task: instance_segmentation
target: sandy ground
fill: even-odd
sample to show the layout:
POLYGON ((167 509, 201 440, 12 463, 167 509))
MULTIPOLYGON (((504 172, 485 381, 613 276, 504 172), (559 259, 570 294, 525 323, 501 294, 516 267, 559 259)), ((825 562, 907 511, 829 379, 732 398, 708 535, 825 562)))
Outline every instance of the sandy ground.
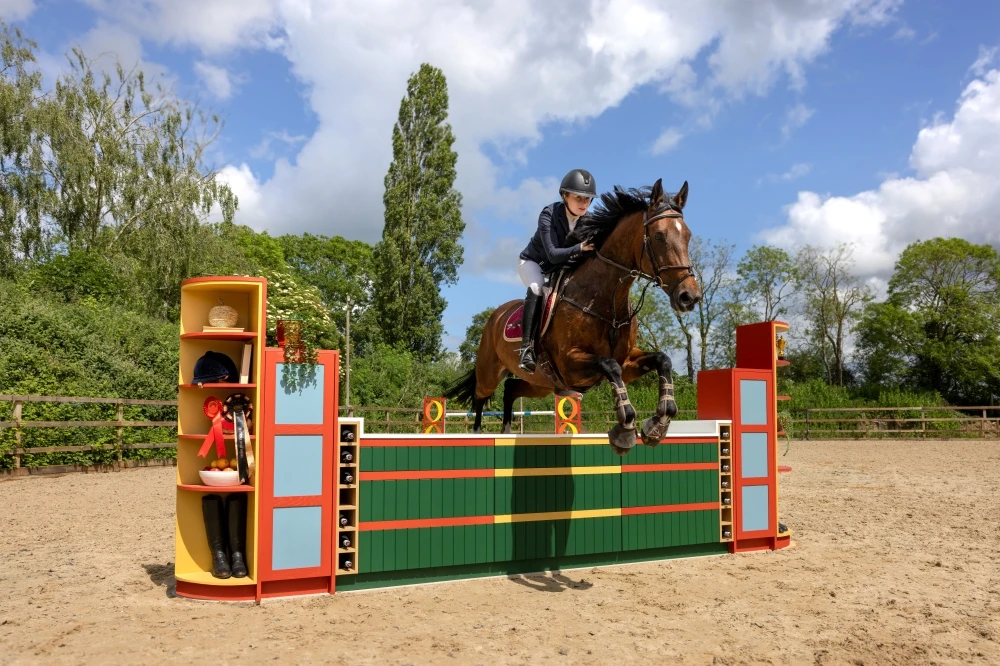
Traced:
POLYGON ((1000 442, 947 442, 795 442, 780 462, 794 468, 782 476, 781 517, 793 530, 793 547, 774 553, 725 556, 572 571, 557 575, 466 581, 401 589, 268 601, 261 605, 197 602, 173 597, 173 468, 0 481, 0 664, 53 663, 149 663, 610 664, 927 664, 1000 663, 1000 505, 995 488, 1000 474, 1000 442))

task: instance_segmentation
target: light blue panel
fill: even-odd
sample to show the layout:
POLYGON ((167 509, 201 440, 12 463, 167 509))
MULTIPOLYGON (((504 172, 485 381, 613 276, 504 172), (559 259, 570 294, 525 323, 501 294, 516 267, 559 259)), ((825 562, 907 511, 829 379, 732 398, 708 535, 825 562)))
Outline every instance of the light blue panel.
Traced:
POLYGON ((273 528, 272 569, 277 570, 315 567, 321 565, 321 538, 322 528, 321 521, 322 511, 320 506, 312 507, 285 507, 273 509, 273 528))
POLYGON ((768 383, 764 380, 752 380, 740 379, 740 399, 741 423, 748 425, 767 425, 767 399, 766 392, 768 383))
POLYGON ((743 485, 742 490, 741 505, 740 509, 742 513, 742 531, 751 531, 765 530, 769 529, 769 513, 768 509, 769 489, 768 485, 750 486, 743 485))
MULTIPOLYGON (((275 424, 322 424, 323 418, 324 392, 324 374, 325 366, 316 364, 310 371, 308 375, 303 378, 297 391, 293 392, 288 389, 283 378, 285 363, 276 363, 275 424)), ((290 369, 297 372, 297 367, 290 369)))
POLYGON ((741 477, 746 478, 768 477, 768 449, 767 434, 755 432, 751 433, 743 432, 741 436, 741 477))
POLYGON ((323 439, 321 435, 274 435, 274 497, 322 495, 323 456, 323 439))

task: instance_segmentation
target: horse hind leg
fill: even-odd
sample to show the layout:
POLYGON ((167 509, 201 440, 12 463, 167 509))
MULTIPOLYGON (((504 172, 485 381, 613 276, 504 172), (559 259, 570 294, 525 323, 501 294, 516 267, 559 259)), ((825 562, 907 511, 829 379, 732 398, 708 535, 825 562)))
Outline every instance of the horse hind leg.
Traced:
POLYGON ((504 383, 504 394, 503 398, 504 408, 502 427, 502 434, 511 434, 511 430, 513 415, 513 406, 516 399, 523 397, 544 397, 552 392, 552 389, 533 385, 517 377, 509 377, 504 383))

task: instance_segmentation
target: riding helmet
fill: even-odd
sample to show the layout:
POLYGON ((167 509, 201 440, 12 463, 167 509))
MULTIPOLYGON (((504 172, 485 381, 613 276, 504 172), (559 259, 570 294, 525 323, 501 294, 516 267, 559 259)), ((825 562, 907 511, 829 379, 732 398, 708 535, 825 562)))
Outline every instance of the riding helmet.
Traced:
POLYGON ((560 186, 559 191, 589 197, 593 199, 597 197, 596 183, 592 175, 588 171, 581 169, 574 169, 565 175, 560 186))

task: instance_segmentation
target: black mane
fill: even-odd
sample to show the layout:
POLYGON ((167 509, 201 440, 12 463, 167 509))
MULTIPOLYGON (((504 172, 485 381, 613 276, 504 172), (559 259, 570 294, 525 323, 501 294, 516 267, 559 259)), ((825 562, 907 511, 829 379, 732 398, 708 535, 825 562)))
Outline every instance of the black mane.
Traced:
MULTIPOLYGON (((581 242, 592 242, 596 249, 600 249, 603 243, 620 222, 629 215, 647 210, 650 205, 652 186, 625 189, 616 185, 613 191, 602 194, 595 210, 582 216, 573 231, 567 236, 566 243, 572 245, 581 242)), ((672 196, 664 194, 664 203, 677 210, 672 196)))

